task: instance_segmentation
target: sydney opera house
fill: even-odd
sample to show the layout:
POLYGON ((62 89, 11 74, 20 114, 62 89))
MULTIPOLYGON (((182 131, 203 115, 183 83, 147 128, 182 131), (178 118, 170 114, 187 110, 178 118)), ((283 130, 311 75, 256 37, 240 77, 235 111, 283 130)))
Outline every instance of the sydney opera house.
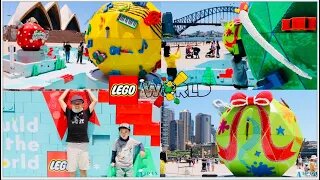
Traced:
POLYGON ((49 2, 44 5, 40 2, 20 2, 16 9, 15 13, 12 17, 8 24, 9 25, 14 25, 18 22, 25 23, 31 16, 37 19, 39 24, 46 29, 55 30, 69 30, 80 31, 80 27, 79 22, 76 16, 70 9, 66 4, 60 9, 57 2, 49 2))
POLYGON ((7 37, 5 32, 4 34, 4 38, 9 40, 13 38, 14 34, 14 29, 20 22, 25 23, 30 17, 34 17, 38 22, 44 29, 49 31, 49 39, 51 39, 50 37, 58 36, 62 36, 67 33, 73 32, 73 34, 77 34, 79 37, 80 31, 80 24, 77 17, 75 13, 72 12, 70 8, 66 5, 63 5, 60 9, 58 2, 43 2, 43 3, 35 1, 36 2, 19 2, 18 6, 17 6, 15 11, 5 29, 7 32, 7 37))

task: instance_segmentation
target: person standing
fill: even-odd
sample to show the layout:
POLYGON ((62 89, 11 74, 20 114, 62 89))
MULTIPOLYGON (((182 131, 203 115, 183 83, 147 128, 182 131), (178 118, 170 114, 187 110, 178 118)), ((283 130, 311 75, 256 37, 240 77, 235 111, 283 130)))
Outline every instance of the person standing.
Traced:
POLYGON ((69 42, 65 43, 64 44, 64 49, 66 56, 66 63, 70 63, 69 58, 70 60, 70 56, 71 44, 70 46, 69 42))
POLYGON ((233 75, 232 77, 233 81, 233 85, 236 89, 240 90, 241 89, 247 89, 248 87, 248 83, 247 70, 249 69, 247 63, 246 53, 244 48, 242 40, 237 40, 236 43, 233 48, 238 49, 233 51, 236 51, 231 53, 233 56, 232 63, 233 75))
POLYGON ((84 49, 83 42, 84 41, 81 41, 78 47, 78 51, 77 62, 78 64, 79 60, 81 65, 82 63, 82 58, 84 49))
POLYGON ((216 41, 216 57, 219 58, 220 58, 219 49, 220 51, 220 46, 218 41, 216 41))
POLYGON ((214 168, 215 164, 214 166, 215 162, 215 160, 216 159, 212 158, 211 165, 211 170, 213 173, 214 170, 214 168))
POLYGON ((161 151, 160 156, 160 177, 165 177, 166 175, 166 166, 165 168, 167 161, 167 156, 166 151, 161 151))
POLYGON ((204 156, 204 158, 202 158, 201 162, 202 160, 202 168, 201 172, 207 172, 208 171, 207 164, 207 160, 204 156))
POLYGON ((297 165, 298 167, 302 167, 303 165, 303 161, 300 153, 297 160, 297 165))
POLYGON ((297 169, 297 177, 304 177, 306 173, 305 173, 303 168, 301 167, 303 166, 298 166, 297 169))
POLYGON ((178 47, 175 53, 173 54, 170 53, 170 46, 165 46, 164 49, 164 57, 167 64, 167 70, 168 80, 170 81, 174 81, 177 75, 176 61, 181 58, 180 48, 178 44, 178 47))
POLYGON ((84 109, 84 101, 82 97, 78 95, 74 95, 71 99, 72 109, 68 108, 64 100, 70 90, 66 89, 59 98, 59 103, 62 109, 65 113, 67 119, 68 131, 66 142, 67 142, 67 159, 68 163, 67 165, 67 169, 71 177, 75 177, 78 166, 80 170, 80 177, 87 177, 87 171, 89 167, 89 160, 88 147, 89 143, 88 132, 88 122, 91 115, 97 102, 97 99, 89 89, 87 91, 89 95, 91 102, 88 108, 84 109))
POLYGON ((241 89, 247 89, 248 87, 248 82, 247 73, 248 67, 247 62, 245 57, 244 59, 240 57, 239 59, 236 57, 234 57, 232 61, 233 77, 233 85, 236 89, 240 90, 241 89))
POLYGON ((215 41, 212 41, 212 43, 210 49, 210 50, 212 57, 215 57, 215 53, 216 47, 215 41))
POLYGON ((208 156, 207 163, 207 171, 210 172, 211 170, 211 160, 208 156))
POLYGON ((313 174, 316 172, 317 168, 316 159, 317 161, 317 156, 316 155, 312 155, 309 162, 309 166, 311 175, 315 176, 313 174))
POLYGON ((189 167, 191 167, 192 159, 190 158, 188 158, 187 161, 189 165, 189 167))
POLYGON ((130 130, 130 125, 127 123, 121 123, 118 129, 119 131, 119 138, 117 139, 113 145, 112 149, 111 166, 116 168, 116 177, 132 177, 134 176, 133 167, 134 155, 134 151, 135 147, 139 147, 140 155, 141 159, 145 157, 145 152, 144 147, 142 143, 134 139, 129 137, 131 129, 130 130))

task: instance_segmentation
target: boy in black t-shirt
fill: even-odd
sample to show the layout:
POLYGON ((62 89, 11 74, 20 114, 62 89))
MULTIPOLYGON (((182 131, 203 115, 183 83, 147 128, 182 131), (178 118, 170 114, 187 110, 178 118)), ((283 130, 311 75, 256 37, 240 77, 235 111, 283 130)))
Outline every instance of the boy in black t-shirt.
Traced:
POLYGON ((82 97, 78 95, 74 95, 71 99, 72 107, 71 109, 67 107, 67 105, 64 100, 70 89, 66 89, 60 97, 59 100, 60 105, 64 112, 67 118, 68 129, 68 133, 66 141, 68 142, 67 147, 67 159, 68 163, 67 168, 69 173, 71 177, 75 177, 77 168, 79 165, 80 173, 80 177, 87 177, 87 170, 89 166, 89 162, 88 145, 89 140, 87 131, 88 127, 88 122, 94 108, 97 102, 96 98, 89 89, 87 91, 90 97, 91 103, 87 109, 84 109, 84 101, 82 97))

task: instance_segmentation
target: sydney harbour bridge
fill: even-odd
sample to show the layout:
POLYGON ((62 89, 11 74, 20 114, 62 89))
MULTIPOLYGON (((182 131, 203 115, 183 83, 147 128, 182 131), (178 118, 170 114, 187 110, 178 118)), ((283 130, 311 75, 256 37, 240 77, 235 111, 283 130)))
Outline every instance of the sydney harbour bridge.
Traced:
POLYGON ((204 25, 221 26, 221 20, 225 21, 229 21, 235 18, 236 15, 235 10, 238 7, 230 6, 221 6, 219 7, 214 7, 201 10, 192 13, 180 18, 176 19, 173 20, 172 13, 170 12, 163 13, 162 21, 162 25, 163 35, 179 35, 182 33, 188 28, 193 26, 204 25))

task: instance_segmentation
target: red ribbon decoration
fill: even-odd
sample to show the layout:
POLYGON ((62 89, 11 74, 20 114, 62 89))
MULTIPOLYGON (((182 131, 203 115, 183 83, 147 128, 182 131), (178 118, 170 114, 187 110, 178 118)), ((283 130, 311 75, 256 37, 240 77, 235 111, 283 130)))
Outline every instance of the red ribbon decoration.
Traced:
POLYGON ((292 152, 291 149, 293 145, 294 141, 293 139, 289 144, 281 147, 277 147, 273 142, 271 135, 270 121, 267 112, 261 107, 257 107, 259 108, 259 112, 261 119, 262 130, 262 134, 266 134, 262 137, 262 147, 265 154, 268 160, 273 161, 283 161, 288 159, 295 155, 295 152, 292 152))
POLYGON ((235 107, 239 107, 249 105, 253 105, 266 106, 270 104, 273 98, 272 94, 268 91, 263 91, 258 94, 259 95, 253 96, 247 96, 244 94, 240 92, 236 93, 232 96, 230 102, 231 100, 231 105, 235 107))
POLYGON ((218 146, 218 152, 221 157, 226 160, 230 161, 234 159, 237 155, 237 137, 238 127, 243 111, 243 109, 246 107, 242 107, 237 113, 234 117, 233 121, 231 125, 229 140, 229 144, 225 148, 217 144, 218 146))
POLYGON ((218 144, 218 152, 221 158, 230 161, 234 159, 237 155, 237 133, 240 120, 246 105, 258 105, 259 112, 261 124, 261 134, 263 135, 261 139, 262 147, 265 155, 268 160, 277 162, 286 160, 294 156, 296 152, 291 151, 294 141, 293 139, 290 143, 284 146, 279 147, 275 145, 271 136, 271 128, 269 116, 266 110, 262 106, 266 106, 270 104, 272 100, 272 94, 268 91, 264 91, 253 97, 248 97, 244 94, 240 92, 234 94, 231 98, 231 102, 232 106, 241 107, 235 115, 232 122, 231 127, 229 139, 229 143, 226 147, 222 147, 222 146, 218 144))

